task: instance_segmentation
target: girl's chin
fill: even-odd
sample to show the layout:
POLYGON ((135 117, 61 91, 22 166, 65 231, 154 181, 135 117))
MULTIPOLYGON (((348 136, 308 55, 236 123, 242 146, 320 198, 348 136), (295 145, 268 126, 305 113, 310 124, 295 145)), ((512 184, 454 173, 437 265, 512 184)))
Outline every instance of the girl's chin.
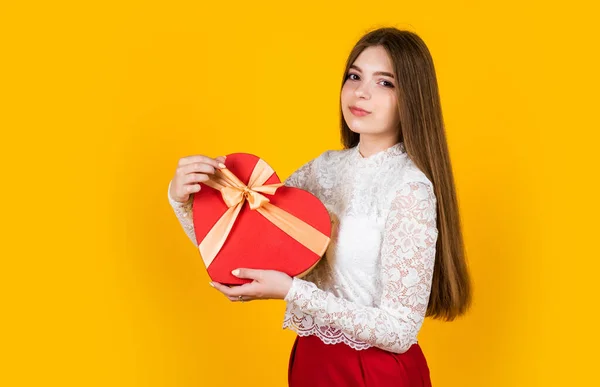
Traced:
POLYGON ((357 134, 371 138, 385 138, 389 137, 389 133, 388 133, 384 131, 383 132, 379 130, 370 130, 370 128, 355 128, 349 127, 352 132, 357 134))
POLYGON ((349 125, 350 130, 355 133, 360 134, 377 134, 377 131, 371 129, 363 126, 357 125, 351 126, 349 125))

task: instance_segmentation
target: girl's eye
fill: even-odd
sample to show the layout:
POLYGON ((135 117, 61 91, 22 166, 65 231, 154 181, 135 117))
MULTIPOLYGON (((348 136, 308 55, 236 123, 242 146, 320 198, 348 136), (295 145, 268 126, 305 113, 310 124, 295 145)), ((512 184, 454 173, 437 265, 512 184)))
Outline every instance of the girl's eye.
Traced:
MULTIPOLYGON (((357 74, 349 73, 346 78, 348 81, 348 79, 353 80, 358 80, 359 78, 359 76, 357 74), (356 78, 353 78, 354 77, 356 78)), ((383 80, 385 81, 380 81, 382 82, 384 87, 393 88, 395 88, 394 87, 393 83, 383 80)))

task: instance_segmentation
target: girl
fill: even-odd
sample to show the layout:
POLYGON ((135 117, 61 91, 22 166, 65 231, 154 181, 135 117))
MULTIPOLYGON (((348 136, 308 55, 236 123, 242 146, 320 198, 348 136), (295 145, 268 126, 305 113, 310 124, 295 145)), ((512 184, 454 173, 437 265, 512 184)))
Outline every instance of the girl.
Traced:
MULTIPOLYGON (((287 302, 283 326, 298 333, 290 355, 288 375, 289 386, 431 386, 429 368, 416 338, 426 316, 449 321, 466 312, 470 303, 470 284, 464 255, 457 201, 433 62, 425 43, 414 33, 393 28, 381 28, 368 33, 357 42, 347 61, 341 89, 341 137, 345 149, 327 151, 302 166, 285 181, 285 185, 308 190, 326 205, 332 220, 331 243, 324 257, 310 273, 301 279, 275 271, 241 268, 232 274, 254 281, 232 289, 217 283, 211 284, 233 302, 260 299, 282 299, 287 302)), ((192 156, 181 159, 174 177, 169 185, 169 199, 179 220, 192 241, 196 243, 191 216, 191 197, 217 168, 224 168, 225 157, 192 156)))

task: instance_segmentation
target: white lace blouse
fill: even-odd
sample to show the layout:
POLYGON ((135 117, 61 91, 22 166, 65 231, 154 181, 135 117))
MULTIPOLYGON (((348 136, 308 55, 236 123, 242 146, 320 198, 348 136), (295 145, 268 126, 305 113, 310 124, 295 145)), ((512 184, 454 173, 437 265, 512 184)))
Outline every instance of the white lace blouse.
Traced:
MULTIPOLYGON (((406 153, 402 142, 364 159, 359 151, 360 145, 350 149, 327 151, 299 168, 285 181, 286 185, 307 190, 319 198, 329 211, 332 223, 331 243, 324 257, 308 275, 301 279, 294 277, 291 288, 285 298, 286 306, 283 327, 293 330, 300 336, 315 335, 327 344, 344 343, 357 350, 376 347, 395 353, 405 352, 415 343, 426 313, 431 287, 438 230, 436 226, 436 200, 431 181, 419 170, 406 153)), ((179 203, 168 198, 188 237, 196 244, 191 214, 191 199, 186 203, 179 203)))

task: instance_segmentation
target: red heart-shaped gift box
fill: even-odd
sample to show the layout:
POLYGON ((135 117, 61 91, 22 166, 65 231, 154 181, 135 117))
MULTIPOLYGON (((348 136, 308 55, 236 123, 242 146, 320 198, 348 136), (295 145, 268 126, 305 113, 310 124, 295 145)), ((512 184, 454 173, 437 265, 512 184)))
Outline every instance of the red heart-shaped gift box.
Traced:
MULTIPOLYGON (((331 234, 331 225, 328 211, 319 199, 307 191, 293 187, 279 186, 273 194, 262 193, 263 197, 268 199, 268 206, 274 206, 307 224, 302 226, 312 228, 311 232, 316 232, 320 238, 310 238, 319 240, 317 249, 312 250, 306 247, 306 237, 303 244, 289 235, 260 212, 251 208, 247 197, 241 205, 241 209, 224 242, 212 260, 207 265, 208 274, 213 281, 229 285, 239 285, 252 281, 234 276, 231 271, 238 268, 250 268, 282 271, 291 276, 301 277, 307 274, 319 261, 324 253, 331 234)), ((202 243, 212 229, 230 208, 226 203, 220 189, 202 182, 201 190, 194 195, 192 210, 196 238, 202 255, 202 243)), ((234 153, 226 156, 226 173, 232 173, 247 188, 254 169, 263 166, 269 170, 262 176, 268 176, 262 185, 267 185, 281 183, 279 177, 265 162, 255 155, 244 153, 234 153)), ((238 187, 236 192, 242 195, 244 191, 238 187)))

